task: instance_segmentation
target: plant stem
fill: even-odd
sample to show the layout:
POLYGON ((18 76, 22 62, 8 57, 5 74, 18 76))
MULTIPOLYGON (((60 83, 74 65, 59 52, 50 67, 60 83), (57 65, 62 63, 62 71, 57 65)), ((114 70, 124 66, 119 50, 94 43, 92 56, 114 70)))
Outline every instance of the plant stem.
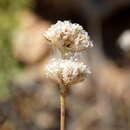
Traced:
POLYGON ((60 130, 64 130, 65 128, 65 94, 62 94, 61 92, 60 97, 60 105, 61 113, 60 117, 61 115, 60 119, 61 117, 60 122, 60 130))

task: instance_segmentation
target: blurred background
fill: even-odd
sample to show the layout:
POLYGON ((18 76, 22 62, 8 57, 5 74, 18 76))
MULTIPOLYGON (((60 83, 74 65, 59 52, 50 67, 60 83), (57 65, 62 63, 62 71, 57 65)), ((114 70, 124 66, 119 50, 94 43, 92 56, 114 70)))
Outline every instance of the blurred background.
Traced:
POLYGON ((0 0, 0 130, 59 130, 60 113, 59 102, 59 91, 55 82, 45 78, 42 72, 50 54, 50 49, 46 43, 46 41, 42 35, 43 32, 47 30, 49 26, 59 20, 69 20, 74 23, 79 23, 88 31, 94 44, 94 48, 88 51, 86 58, 88 63, 91 68, 92 74, 85 82, 78 84, 71 88, 67 99, 66 126, 66 130, 130 130, 130 50, 130 0, 12 0, 0 0))

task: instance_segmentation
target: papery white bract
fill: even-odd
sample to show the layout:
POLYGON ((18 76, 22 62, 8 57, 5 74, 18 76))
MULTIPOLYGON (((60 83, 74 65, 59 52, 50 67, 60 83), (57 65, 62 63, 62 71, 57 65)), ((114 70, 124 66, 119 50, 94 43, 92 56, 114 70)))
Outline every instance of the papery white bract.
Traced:
POLYGON ((68 86, 79 82, 84 80, 85 79, 87 75, 91 73, 89 69, 84 63, 80 62, 74 61, 71 59, 67 60, 66 58, 66 60, 58 59, 53 59, 50 61, 51 62, 47 64, 45 68, 45 72, 47 76, 48 77, 55 80, 60 83, 66 86, 68 86))
POLYGON ((72 24, 71 22, 67 21, 58 21, 58 22, 50 27, 47 32, 44 33, 44 37, 48 40, 49 40, 51 45, 56 46, 56 47, 62 49, 63 51, 63 49, 71 51, 80 51, 85 50, 89 47, 92 47, 93 45, 89 37, 87 32, 84 29, 83 31, 83 27, 78 24, 72 24))

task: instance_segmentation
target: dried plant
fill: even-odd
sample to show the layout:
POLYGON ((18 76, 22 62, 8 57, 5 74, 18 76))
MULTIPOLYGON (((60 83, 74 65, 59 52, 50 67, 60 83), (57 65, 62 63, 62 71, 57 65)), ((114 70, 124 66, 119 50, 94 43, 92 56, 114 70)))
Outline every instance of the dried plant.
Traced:
POLYGON ((76 59, 75 54, 87 50, 88 48, 93 46, 92 42, 91 42, 87 32, 78 24, 72 24, 71 22, 67 21, 59 21, 54 25, 53 25, 49 28, 47 32, 44 33, 44 37, 49 41, 50 45, 58 49, 61 54, 60 58, 58 59, 53 59, 47 64, 45 68, 45 72, 47 77, 52 79, 58 82, 59 84, 60 93, 61 111, 61 127, 60 125, 61 130, 64 130, 65 124, 65 98, 69 88, 74 84, 83 81, 90 72, 89 68, 82 62, 80 62, 76 59))

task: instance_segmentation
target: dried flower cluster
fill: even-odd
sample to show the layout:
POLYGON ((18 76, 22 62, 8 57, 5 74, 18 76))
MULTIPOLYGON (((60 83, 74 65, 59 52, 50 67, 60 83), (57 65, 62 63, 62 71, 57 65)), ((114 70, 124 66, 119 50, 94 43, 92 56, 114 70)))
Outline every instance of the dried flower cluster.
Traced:
POLYGON ((76 61, 74 55, 75 54, 87 49, 88 47, 92 47, 93 46, 92 42, 91 42, 87 32, 78 24, 73 24, 68 21, 63 21, 65 22, 58 21, 56 24, 51 26, 45 34, 44 32, 44 36, 49 42, 50 40, 50 45, 57 47, 61 54, 61 56, 59 59, 55 59, 51 60, 45 68, 46 75, 50 78, 57 81, 59 83, 60 95, 61 116, 60 126, 60 130, 64 130, 65 128, 65 99, 68 88, 72 85, 79 82, 83 81, 90 72, 87 66, 84 63, 76 61))
POLYGON ((52 25, 44 35, 50 42, 50 44, 56 46, 58 48, 67 50, 76 51, 81 51, 93 46, 92 42, 91 42, 87 32, 84 30, 83 30, 82 26, 81 26, 78 24, 73 24, 68 21, 64 21, 64 22, 59 21, 54 25, 52 25))
POLYGON ((89 69, 88 68, 85 64, 81 62, 77 62, 70 59, 69 60, 65 59, 67 60, 60 59, 58 60, 56 59, 52 59, 48 65, 47 65, 45 69, 46 69, 48 77, 52 77, 51 78, 56 80, 57 81, 61 84, 65 85, 66 86, 71 85, 78 82, 83 81, 86 76, 86 75, 90 73, 89 69))
POLYGON ((93 46, 92 42, 91 42, 87 32, 78 24, 73 24, 68 21, 62 21, 64 22, 59 21, 54 25, 53 25, 49 28, 47 32, 44 33, 44 37, 51 42, 49 43, 57 48, 58 48, 61 53, 61 59, 53 59, 45 68, 46 75, 50 78, 51 78, 57 81, 63 85, 65 86, 69 86, 73 84, 81 81, 85 79, 85 78, 90 72, 87 66, 81 62, 75 61, 74 61, 72 57, 70 57, 69 53, 77 53, 87 49, 88 47, 92 47, 93 46), (65 56, 68 55, 67 57, 65 56))

